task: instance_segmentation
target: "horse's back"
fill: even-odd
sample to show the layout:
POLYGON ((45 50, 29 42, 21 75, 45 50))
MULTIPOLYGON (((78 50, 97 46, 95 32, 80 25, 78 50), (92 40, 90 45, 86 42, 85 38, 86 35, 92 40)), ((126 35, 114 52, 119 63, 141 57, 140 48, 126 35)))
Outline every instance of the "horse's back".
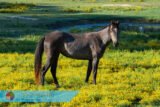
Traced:
POLYGON ((49 45, 48 47, 52 49, 54 48, 58 49, 56 50, 58 51, 65 56, 78 59, 89 59, 91 56, 90 48, 89 46, 89 42, 90 40, 86 38, 86 36, 82 34, 81 35, 77 34, 66 33, 66 32, 65 32, 56 31, 52 32, 45 36, 45 42, 46 42, 45 44, 49 45))
POLYGON ((63 33, 59 31, 55 31, 51 32, 45 35, 45 41, 51 41, 49 42, 55 41, 61 37, 62 37, 62 35, 63 33))

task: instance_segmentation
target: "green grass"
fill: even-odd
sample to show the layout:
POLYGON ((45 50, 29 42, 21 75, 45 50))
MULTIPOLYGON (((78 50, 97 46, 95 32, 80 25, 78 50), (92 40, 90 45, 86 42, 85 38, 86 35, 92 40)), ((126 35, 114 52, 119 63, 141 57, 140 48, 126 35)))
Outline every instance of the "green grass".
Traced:
MULTIPOLYGON (((67 26, 72 26, 77 24, 88 23, 107 22, 111 20, 116 19, 120 20, 122 22, 126 20, 126 19, 131 22, 153 22, 155 23, 160 21, 160 10, 159 12, 160 3, 156 1, 157 2, 144 1, 146 2, 125 2, 124 4, 128 4, 132 6, 127 7, 123 6, 106 6, 104 5, 111 4, 118 4, 114 2, 98 1, 94 2, 86 1, 81 1, 77 3, 77 1, 73 1, 71 0, 63 4, 63 0, 57 1, 59 0, 54 0, 42 1, 38 0, 28 1, 20 1, 12 0, 8 3, 4 2, 6 1, 0 0, 0 24, 1 22, 0 29, 0 36, 3 37, 14 37, 21 36, 29 34, 42 35, 49 31, 53 30, 55 28, 67 26), (45 4, 43 3, 48 2, 45 4)), ((118 2, 119 5, 123 4, 118 2)))
MULTIPOLYGON (((75 106, 87 106, 91 107, 96 106, 159 106, 160 96, 159 97, 160 89, 160 80, 159 78, 160 74, 159 69, 160 71, 160 55, 159 46, 160 48, 159 39, 159 34, 155 33, 149 33, 127 32, 122 31, 120 34, 121 39, 119 49, 114 48, 110 45, 107 49, 104 56, 100 61, 98 70, 97 85, 92 85, 92 74, 88 84, 84 83, 86 73, 87 65, 87 61, 70 59, 65 57, 61 55, 59 59, 57 74, 61 86, 58 90, 79 90, 78 94, 71 102, 65 103, 34 103, 30 104, 26 103, 0 103, 0 106, 30 106, 36 107, 43 106, 41 107, 50 106, 62 106, 66 107, 75 106)), ((0 39, 0 47, 1 51, 0 58, 0 74, 3 79, 1 80, 0 85, 0 90, 57 90, 55 86, 51 75, 49 71, 47 72, 45 86, 36 86, 34 82, 34 73, 33 69, 34 55, 35 46, 40 37, 39 35, 29 35, 19 38, 6 38, 0 39)), ((43 58, 43 65, 45 62, 45 55, 43 58)))
MULTIPOLYGON (((108 2, 104 1, 95 2, 91 3, 86 1, 82 1, 77 3, 76 1, 69 1, 63 4, 63 0, 58 1, 56 0, 51 1, 53 0, 45 1, 49 3, 44 4, 43 5, 44 1, 36 0, 30 1, 21 1, 11 0, 10 3, 5 3, 1 0, 0 5, 0 24, 1 22, 0 29, 0 36, 3 37, 14 37, 21 36, 29 34, 42 35, 49 31, 53 30, 55 28, 67 26, 72 26, 78 24, 86 23, 90 23, 107 22, 111 20, 116 19, 120 20, 121 22, 126 21, 126 19, 131 22, 152 22, 156 23, 160 21, 160 13, 159 9, 160 5, 158 1, 154 2, 146 1, 141 3, 137 2, 125 2, 125 4, 129 4, 133 6, 126 7, 122 6, 110 6, 112 7, 104 6, 108 4, 108 2), (24 3, 29 3, 27 4, 24 3)), ((109 2, 109 4, 118 4, 113 2, 109 2)), ((119 5, 124 4, 118 2, 119 5)))
MULTIPOLYGON (((113 48, 111 44, 107 49, 99 65, 97 81, 97 85, 92 85, 92 75, 88 84, 84 83, 87 66, 87 61, 70 59, 61 55, 59 61, 57 72, 57 76, 61 86, 59 89, 55 87, 50 71, 47 72, 45 86, 36 86, 34 82, 34 74, 33 67, 35 47, 40 38, 48 32, 60 27, 73 26, 79 24, 107 22, 113 19, 118 19, 122 22, 151 22, 155 23, 160 22, 160 4, 158 0, 136 0, 137 1, 129 0, 108 0, 110 1, 102 0, 69 0, 64 3, 64 0, 9 0, 5 4, 6 0, 0 0, 0 67, 0 73, 1 77, 0 86, 0 90, 80 90, 78 94, 71 102, 65 103, 0 103, 0 106, 8 106, 13 107, 22 106, 39 107, 52 106, 77 107, 81 106, 94 107, 98 106, 103 107, 116 106, 120 107, 137 106, 160 106, 160 56, 160 37, 159 26, 156 31, 148 30, 142 33, 135 30, 138 28, 130 29, 123 27, 121 28, 120 39, 120 46, 117 48, 113 48), (130 7, 117 6, 111 7, 103 6, 109 4, 126 4, 133 5, 130 7), (23 5, 25 9, 21 8, 23 5)), ((95 31, 98 27, 80 30, 73 27, 69 32, 79 33, 82 32, 95 31)), ((152 29, 149 25, 144 29, 152 29)), ((45 62, 45 55, 43 58, 43 65, 45 62)))

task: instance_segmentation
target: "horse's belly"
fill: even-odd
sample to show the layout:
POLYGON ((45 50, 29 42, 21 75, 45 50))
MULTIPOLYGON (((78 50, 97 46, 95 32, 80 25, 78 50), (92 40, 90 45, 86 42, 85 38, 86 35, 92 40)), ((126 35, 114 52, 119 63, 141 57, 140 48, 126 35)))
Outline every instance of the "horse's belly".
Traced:
POLYGON ((69 55, 73 58, 82 59, 90 59, 91 55, 88 54, 91 54, 87 51, 82 51, 84 50, 80 51, 76 51, 69 55))
POLYGON ((71 58, 78 59, 91 59, 91 55, 92 57, 90 50, 87 46, 85 47, 77 48, 73 48, 65 46, 61 52, 63 55, 71 58))

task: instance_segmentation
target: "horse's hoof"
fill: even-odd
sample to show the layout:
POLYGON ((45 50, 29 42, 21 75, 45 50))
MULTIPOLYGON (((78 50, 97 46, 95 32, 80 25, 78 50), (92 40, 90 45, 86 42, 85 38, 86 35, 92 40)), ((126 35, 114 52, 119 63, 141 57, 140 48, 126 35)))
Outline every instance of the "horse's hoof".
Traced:
POLYGON ((60 88, 60 85, 56 85, 56 88, 60 88))
POLYGON ((96 85, 96 82, 93 82, 94 85, 96 85))
POLYGON ((44 83, 40 83, 39 85, 44 86, 44 83))
POLYGON ((87 83, 89 82, 85 80, 85 83, 87 83))

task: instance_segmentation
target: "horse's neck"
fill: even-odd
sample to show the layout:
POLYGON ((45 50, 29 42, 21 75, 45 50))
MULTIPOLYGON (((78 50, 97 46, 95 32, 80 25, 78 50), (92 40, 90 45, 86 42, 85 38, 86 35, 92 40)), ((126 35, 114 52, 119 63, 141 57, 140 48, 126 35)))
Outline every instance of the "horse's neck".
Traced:
POLYGON ((104 29, 103 28, 100 32, 99 30, 99 35, 103 43, 103 45, 107 45, 108 43, 108 41, 109 43, 111 39, 109 35, 109 27, 108 27, 104 29))

